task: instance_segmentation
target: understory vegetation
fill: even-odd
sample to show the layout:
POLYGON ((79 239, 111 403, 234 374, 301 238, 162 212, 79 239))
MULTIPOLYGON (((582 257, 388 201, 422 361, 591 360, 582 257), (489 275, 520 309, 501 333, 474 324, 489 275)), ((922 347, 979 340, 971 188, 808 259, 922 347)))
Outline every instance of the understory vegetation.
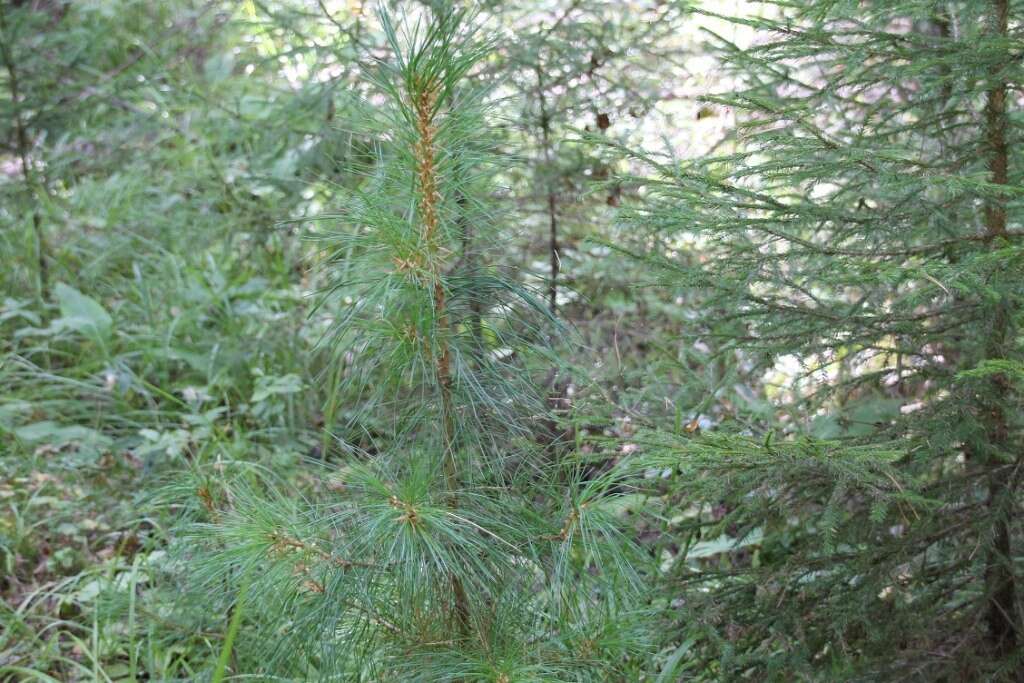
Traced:
POLYGON ((1021 480, 1024 475, 1024 193, 1021 174, 1024 5, 1017 0, 544 0, 0 0, 0 681, 279 680, 386 681, 1024 681, 1024 567, 1021 480))

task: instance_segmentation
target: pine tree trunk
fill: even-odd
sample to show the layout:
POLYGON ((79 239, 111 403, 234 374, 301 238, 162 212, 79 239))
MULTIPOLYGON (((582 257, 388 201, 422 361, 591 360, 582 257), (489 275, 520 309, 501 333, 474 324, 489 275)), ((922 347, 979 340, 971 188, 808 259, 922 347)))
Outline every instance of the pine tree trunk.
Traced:
MULTIPOLYGON (((430 341, 435 361, 435 373, 441 404, 444 447, 444 471, 449 498, 449 506, 455 510, 458 506, 459 474, 456 459, 456 423, 453 398, 453 380, 451 371, 450 326, 446 295, 442 279, 443 274, 437 242, 440 225, 438 201, 440 196, 437 181, 434 117, 436 113, 437 83, 420 83, 413 94, 418 138, 415 154, 417 159, 420 192, 419 207, 422 246, 428 253, 427 259, 434 284, 432 290, 435 325, 433 337, 430 341)), ((454 618, 464 636, 468 629, 469 621, 467 597, 460 578, 454 573, 449 577, 454 598, 454 618)))

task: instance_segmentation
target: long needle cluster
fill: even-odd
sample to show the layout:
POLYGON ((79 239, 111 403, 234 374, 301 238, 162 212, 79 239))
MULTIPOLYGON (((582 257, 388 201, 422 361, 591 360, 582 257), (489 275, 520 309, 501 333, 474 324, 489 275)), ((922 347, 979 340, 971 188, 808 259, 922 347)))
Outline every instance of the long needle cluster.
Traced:
POLYGON ((607 661, 622 662, 630 639, 609 639, 614 653, 594 649, 608 628, 608 606, 600 603, 627 569, 616 526, 595 502, 616 484, 612 475, 581 487, 577 468, 540 459, 531 439, 531 421, 544 418, 544 403, 522 364, 543 341, 540 325, 553 323, 546 306, 528 290, 487 263, 483 244, 500 244, 501 228, 486 210, 495 165, 484 116, 487 89, 471 73, 487 52, 457 14, 394 25, 385 14, 381 22, 395 57, 371 76, 388 100, 371 114, 380 126, 380 154, 366 187, 356 190, 344 215, 345 230, 327 236, 337 268, 348 276, 325 297, 324 306, 344 304, 334 342, 351 355, 336 403, 350 408, 351 423, 335 427, 349 438, 338 446, 343 467, 313 505, 296 496, 267 501, 255 492, 212 518, 224 542, 223 567, 242 556, 267 593, 281 598, 266 610, 288 613, 290 627, 270 640, 282 644, 267 671, 317 672, 358 680, 603 680, 607 661))

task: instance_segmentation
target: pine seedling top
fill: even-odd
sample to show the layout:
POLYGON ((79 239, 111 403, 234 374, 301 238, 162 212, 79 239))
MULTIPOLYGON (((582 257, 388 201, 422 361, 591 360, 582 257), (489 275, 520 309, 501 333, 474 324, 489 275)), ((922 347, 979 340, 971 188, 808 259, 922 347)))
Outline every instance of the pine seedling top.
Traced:
POLYGON ((537 410, 536 391, 523 383, 523 374, 512 365, 545 338, 543 312, 530 292, 488 262, 488 254, 501 247, 500 225, 487 204, 497 166, 486 123, 488 87, 466 75, 487 53, 489 47, 464 28, 465 17, 456 14, 441 20, 397 26, 386 16, 381 20, 395 57, 370 75, 384 99, 367 110, 368 123, 378 129, 381 142, 367 185, 354 195, 339 217, 344 229, 324 236, 338 279, 324 303, 347 294, 354 304, 342 313, 333 340, 357 358, 348 377, 350 387, 362 388, 353 424, 385 407, 398 420, 387 428, 402 435, 429 410, 440 426, 438 441, 446 450, 459 443, 475 442, 477 448, 507 452, 507 444, 497 442, 497 434, 524 433, 521 416, 537 410), (396 392, 412 392, 422 400, 395 403, 396 392))

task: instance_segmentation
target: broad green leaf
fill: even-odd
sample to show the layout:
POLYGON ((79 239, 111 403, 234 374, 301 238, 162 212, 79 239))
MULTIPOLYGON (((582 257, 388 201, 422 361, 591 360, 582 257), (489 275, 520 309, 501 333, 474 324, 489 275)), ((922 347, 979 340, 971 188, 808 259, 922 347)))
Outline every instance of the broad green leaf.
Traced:
POLYGON ((52 421, 41 421, 17 428, 13 431, 19 439, 31 443, 48 443, 54 445, 64 445, 73 442, 77 442, 99 447, 108 446, 112 442, 110 438, 93 429, 77 425, 64 426, 52 421))
POLYGON ((291 394, 301 391, 302 387, 301 378, 293 373, 279 377, 275 376, 268 376, 258 377, 256 386, 251 399, 253 403, 258 403, 265 400, 273 395, 291 394))
POLYGON ((100 303, 76 289, 63 283, 57 283, 54 292, 60 307, 61 317, 60 321, 63 326, 79 332, 92 334, 107 335, 112 327, 112 320, 110 316, 100 303))
POLYGON ((763 530, 755 529, 741 539, 736 539, 724 534, 717 538, 695 544, 686 554, 686 559, 694 559, 710 557, 716 555, 737 550, 744 547, 761 543, 763 539, 763 530))

